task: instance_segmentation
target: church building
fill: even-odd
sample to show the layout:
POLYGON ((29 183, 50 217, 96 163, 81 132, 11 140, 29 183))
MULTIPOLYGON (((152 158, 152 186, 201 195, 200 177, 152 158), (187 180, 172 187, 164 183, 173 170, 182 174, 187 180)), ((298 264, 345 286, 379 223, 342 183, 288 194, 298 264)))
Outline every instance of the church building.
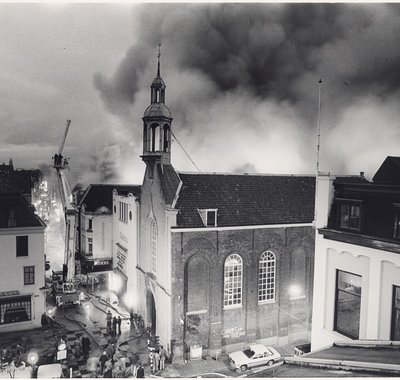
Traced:
POLYGON ((140 198, 138 253, 136 269, 137 283, 137 309, 160 338, 160 342, 171 351, 175 359, 187 358, 200 348, 203 355, 214 355, 220 352, 231 352, 254 342, 277 345, 304 343, 310 340, 315 231, 313 227, 315 190, 315 176, 279 175, 215 174, 178 172, 171 163, 171 141, 172 115, 166 104, 166 86, 160 75, 160 61, 157 74, 151 85, 151 102, 143 116, 143 160, 146 167, 140 198))

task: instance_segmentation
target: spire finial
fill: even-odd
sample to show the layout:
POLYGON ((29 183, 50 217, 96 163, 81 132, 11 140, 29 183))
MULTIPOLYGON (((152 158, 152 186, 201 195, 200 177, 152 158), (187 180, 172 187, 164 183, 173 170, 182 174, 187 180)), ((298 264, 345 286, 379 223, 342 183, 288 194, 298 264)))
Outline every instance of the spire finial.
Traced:
POLYGON ((159 43, 158 46, 158 62, 157 77, 160 77, 160 61, 161 53, 160 51, 161 47, 161 43, 159 43))

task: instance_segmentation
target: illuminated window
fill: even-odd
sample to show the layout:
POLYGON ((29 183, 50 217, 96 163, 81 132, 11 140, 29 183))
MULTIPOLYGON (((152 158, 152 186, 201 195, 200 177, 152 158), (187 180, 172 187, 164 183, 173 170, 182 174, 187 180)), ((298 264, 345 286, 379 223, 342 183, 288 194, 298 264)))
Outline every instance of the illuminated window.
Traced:
POLYGON ((233 254, 228 256, 225 262, 224 269, 224 306, 226 307, 238 305, 242 305, 242 277, 243 269, 242 259, 238 254, 233 254))
POLYGON ((274 253, 269 251, 262 253, 259 262, 259 269, 258 292, 258 302, 271 301, 275 300, 275 285, 276 263, 276 259, 274 253))
POLYGON ((361 298, 362 285, 361 287, 362 277, 359 275, 339 270, 337 270, 336 289, 335 321, 334 326, 334 330, 353 339, 359 339, 360 316, 361 298))
POLYGON ((157 247, 158 231, 157 226, 154 220, 153 220, 151 224, 151 255, 152 261, 151 263, 153 272, 156 273, 157 269, 157 247))

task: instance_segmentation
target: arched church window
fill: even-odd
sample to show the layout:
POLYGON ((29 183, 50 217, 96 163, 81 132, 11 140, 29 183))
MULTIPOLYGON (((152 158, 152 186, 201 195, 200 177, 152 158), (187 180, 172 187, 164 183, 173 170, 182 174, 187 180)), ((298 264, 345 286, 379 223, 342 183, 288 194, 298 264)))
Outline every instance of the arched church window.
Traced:
POLYGON ((151 151, 154 152, 158 150, 159 150, 160 138, 160 129, 158 124, 152 124, 151 129, 151 135, 152 133, 151 140, 151 151))
POLYGON ((228 307, 242 304, 242 282, 243 264, 242 259, 239 255, 235 254, 231 254, 225 261, 224 270, 224 307, 228 307))
POLYGON ((170 131, 169 126, 168 124, 164 124, 163 131, 163 150, 164 152, 168 152, 169 151, 170 141, 170 131))
POLYGON ((258 287, 258 302, 271 301, 275 300, 276 261, 275 253, 268 251, 263 253, 260 257, 259 264, 258 287))

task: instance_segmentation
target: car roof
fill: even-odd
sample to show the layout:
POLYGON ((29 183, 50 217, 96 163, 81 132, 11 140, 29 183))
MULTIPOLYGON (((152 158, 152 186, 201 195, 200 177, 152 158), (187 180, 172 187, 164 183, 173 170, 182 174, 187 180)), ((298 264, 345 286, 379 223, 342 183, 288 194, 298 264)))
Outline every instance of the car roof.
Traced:
POLYGON ((269 348, 264 345, 260 344, 253 344, 255 345, 250 345, 250 348, 256 353, 263 353, 267 351, 267 350, 270 351, 269 348))
POLYGON ((56 377, 59 378, 62 372, 62 368, 61 364, 57 363, 53 364, 42 365, 38 367, 38 377, 45 378, 52 378, 56 377))

